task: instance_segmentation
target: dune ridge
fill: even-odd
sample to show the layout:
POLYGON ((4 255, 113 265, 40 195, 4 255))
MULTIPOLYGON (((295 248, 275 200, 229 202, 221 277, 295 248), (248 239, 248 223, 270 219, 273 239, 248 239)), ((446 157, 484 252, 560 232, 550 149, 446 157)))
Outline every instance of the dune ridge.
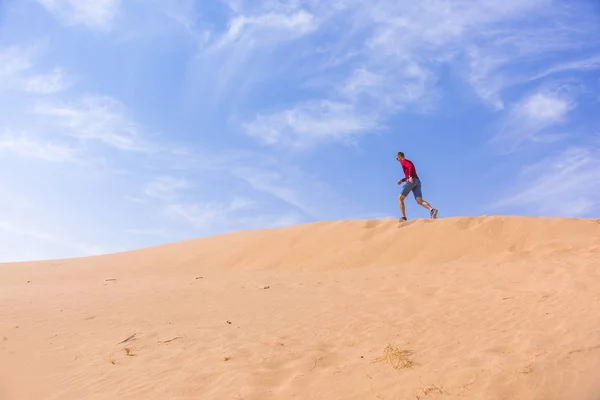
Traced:
POLYGON ((600 397, 600 323, 600 219, 500 217, 483 216, 402 222, 393 219, 320 222, 283 228, 233 233, 115 254, 87 258, 0 264, 0 399, 268 399, 596 399, 600 397), (389 361, 395 355, 404 359, 389 361))

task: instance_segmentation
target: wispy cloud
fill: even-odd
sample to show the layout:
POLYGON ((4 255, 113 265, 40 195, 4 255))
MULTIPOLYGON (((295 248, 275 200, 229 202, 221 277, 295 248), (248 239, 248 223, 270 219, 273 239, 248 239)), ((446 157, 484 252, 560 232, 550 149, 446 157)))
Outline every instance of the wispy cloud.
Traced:
MULTIPOLYGON (((233 109, 243 92, 248 93, 252 84, 261 80, 261 76, 272 78, 277 75, 277 62, 273 58, 273 54, 279 50, 282 45, 293 45, 303 38, 308 37, 317 30, 320 21, 310 10, 285 2, 274 1, 269 4, 263 3, 249 2, 250 7, 244 7, 229 3, 231 7, 231 15, 226 24, 218 29, 214 29, 213 23, 206 24, 213 29, 198 30, 193 34, 198 40, 198 54, 190 65, 190 74, 187 86, 191 96, 209 96, 211 100, 206 106, 217 112, 227 112, 224 107, 233 109)), ((283 73, 283 69, 279 68, 279 73, 283 73)))
POLYGON ((241 41, 245 45, 251 44, 256 45, 265 45, 302 36, 316 28, 315 17, 311 14, 303 10, 288 14, 284 14, 269 12, 254 16, 247 16, 243 15, 237 16, 231 20, 228 31, 212 46, 211 50, 221 49, 235 42, 241 41))
POLYGON ((39 46, 12 46, 6 48, 0 49, 0 85, 9 89, 22 91, 39 94, 53 94, 63 91, 71 85, 71 80, 62 68, 56 67, 49 72, 43 71, 39 71, 40 68, 36 65, 43 52, 39 46))
POLYGON ((291 148, 302 149, 325 143, 338 142, 349 144, 360 135, 371 133, 383 127, 383 120, 396 112, 418 104, 415 109, 426 110, 431 102, 437 97, 437 92, 433 85, 435 81, 431 72, 406 59, 403 63, 394 64, 394 72, 380 68, 376 72, 366 68, 356 68, 342 84, 339 90, 328 99, 304 102, 287 109, 266 114, 260 114, 253 120, 242 125, 247 134, 260 140, 264 145, 280 145, 291 148))
POLYGON ((81 163, 79 150, 73 147, 63 144, 56 143, 26 134, 15 134, 7 132, 0 136, 0 152, 4 152, 29 158, 33 158, 56 163, 65 162, 70 162, 81 163))
POLYGON ((296 167, 287 165, 279 160, 267 160, 262 162, 256 161, 251 164, 239 164, 231 166, 231 174, 247 184, 254 190, 267 195, 293 209, 295 213, 309 220, 321 219, 326 215, 340 215, 352 208, 349 202, 337 195, 328 184, 296 167))
MULTIPOLYGON (((275 51, 261 53, 262 46, 287 46, 291 62, 314 65, 320 76, 301 75, 297 88, 304 91, 312 88, 312 97, 281 107, 267 105, 245 117, 242 126, 247 134, 264 144, 301 148, 337 141, 348 143, 354 138, 385 126, 387 121, 398 112, 431 111, 444 94, 439 85, 440 72, 449 70, 462 77, 482 101, 498 111, 504 109, 506 101, 503 96, 506 90, 558 72, 570 70, 589 70, 599 67, 595 56, 584 59, 572 52, 573 47, 586 48, 586 36, 600 31, 587 21, 582 22, 584 29, 576 30, 555 23, 556 19, 572 21, 571 9, 557 9, 551 0, 534 0, 498 2, 489 0, 477 2, 432 0, 425 3, 405 1, 379 0, 368 4, 351 1, 327 2, 321 1, 284 3, 280 2, 254 3, 243 1, 228 2, 234 14, 226 31, 220 35, 213 35, 212 41, 200 54, 201 59, 212 51, 220 51, 218 74, 225 77, 240 76, 234 90, 244 90, 255 81, 263 81, 270 78, 261 74, 262 68, 249 68, 248 60, 259 60, 262 67, 266 62, 275 63, 275 51), (285 41, 286 35, 273 34, 274 26, 288 30, 296 41, 292 44, 285 41), (270 33, 263 36, 253 30, 259 27, 270 33), (525 72, 521 65, 531 66, 525 72)), ((587 48, 600 53, 590 43, 587 48)), ((207 76, 205 66, 201 73, 207 76)), ((220 82, 233 82, 230 78, 220 82)))
POLYGON ((29 92, 44 94, 50 94, 60 92, 69 86, 69 82, 63 70, 58 67, 48 73, 30 76, 24 82, 24 89, 29 92))
POLYGON ((199 36, 197 31, 196 22, 199 12, 197 8, 197 2, 194 0, 150 0, 158 9, 162 11, 165 15, 176 23, 185 28, 188 33, 194 36, 199 36))
POLYGON ((252 203, 248 206, 239 204, 235 204, 237 200, 230 202, 221 203, 213 202, 208 203, 178 204, 173 204, 167 209, 168 215, 175 219, 189 224, 201 232, 220 232, 224 233, 234 231, 253 229, 276 228, 297 224, 303 221, 303 217, 296 213, 276 213, 263 211, 256 213, 251 213, 247 212, 252 203))
POLYGON ((171 204, 167 206, 166 210, 167 214, 177 219, 179 219, 191 224, 197 228, 206 229, 212 227, 216 224, 223 226, 239 217, 239 213, 252 207, 254 202, 245 198, 235 198, 228 202, 221 202, 191 203, 171 204))
MULTIPOLYGON (((202 177, 207 172, 213 177, 217 175, 234 182, 239 179, 249 186, 232 191, 230 189, 216 187, 209 193, 199 190, 186 179, 180 176, 159 176, 141 188, 144 195, 152 199, 160 212, 168 217, 171 222, 178 222, 192 228, 192 232, 203 235, 208 232, 221 233, 237 230, 285 226, 305 220, 307 216, 299 207, 309 208, 301 202, 306 199, 297 190, 287 186, 292 177, 282 174, 276 176, 267 176, 270 170, 263 170, 256 161, 257 166, 251 169, 244 169, 243 165, 247 162, 247 158, 224 157, 209 164, 196 165, 190 170, 178 171, 183 174, 193 172, 197 179, 206 182, 202 177), (265 204, 272 204, 274 199, 281 204, 274 207, 265 208, 265 204), (273 197, 266 200, 264 194, 273 197)), ((305 179, 296 181, 296 185, 310 186, 305 179)), ((138 203, 146 200, 130 196, 130 201, 138 203)), ((140 234, 148 233, 143 231, 134 233, 140 234)))
POLYGON ((171 200, 176 198, 181 191, 191 188, 192 184, 184 178, 167 176, 160 176, 155 179, 146 185, 144 192, 147 196, 162 200, 171 200))
POLYGON ((505 150, 512 151, 524 142, 534 140, 551 140, 554 138, 541 136, 547 129, 566 122, 567 118, 569 112, 576 107, 576 103, 568 92, 556 90, 558 91, 540 91, 529 95, 513 106, 511 108, 500 130, 492 139, 492 143, 499 146, 505 150))
POLYGON ((598 70, 600 69, 600 55, 594 55, 594 56, 578 59, 566 62, 559 62, 547 68, 542 70, 530 78, 533 80, 539 79, 555 74, 571 71, 579 71, 584 72, 598 70))
MULTIPOLYGON (((249 152, 224 151, 217 156, 200 152, 193 152, 183 164, 177 164, 171 176, 162 175, 142 187, 143 194, 159 201, 161 209, 176 220, 184 221, 197 228, 212 226, 217 230, 239 226, 257 228, 263 222, 270 226, 281 217, 292 215, 294 221, 316 220, 323 217, 333 210, 347 210, 348 202, 344 199, 338 197, 328 184, 284 160, 266 154, 249 152), (200 188, 190 183, 189 176, 194 176, 194 182, 202 182, 200 188), (271 205, 265 210, 266 203, 271 205), (229 185, 222 184, 230 181, 229 185), (203 190, 208 187, 209 191, 203 190)), ((129 200, 136 202, 142 200, 137 196, 129 200)))
POLYGON ((148 200, 133 196, 127 195, 123 197, 129 201, 136 204, 145 204, 149 201, 148 200))
POLYGON ((147 139, 147 134, 136 121, 132 118, 124 105, 115 99, 107 96, 86 96, 78 103, 40 103, 34 109, 34 113, 41 116, 48 117, 48 123, 57 125, 62 129, 62 133, 82 141, 97 141, 118 150, 145 153, 159 152, 159 147, 147 139))
POLYGON ((361 115, 352 104, 324 100, 302 104, 292 109, 265 115, 259 115, 255 120, 244 125, 245 130, 250 136, 255 137, 265 144, 280 144, 291 147, 302 148, 326 141, 348 141, 358 134, 377 128, 377 118, 366 114, 361 115))
POLYGON ((47 11, 53 14, 62 21, 69 25, 81 25, 93 30, 106 31, 110 29, 119 13, 120 0, 37 0, 47 11))
POLYGON ((580 217, 589 215, 600 210, 600 149, 594 148, 573 147, 542 160, 523 169, 521 173, 513 182, 517 190, 508 193, 506 197, 492 205, 494 209, 505 210, 521 209, 539 215, 580 217))
POLYGON ((29 47, 10 46, 2 49, 0 49, 0 78, 14 75, 23 71, 30 69, 33 65, 33 59, 37 53, 36 49, 29 47))

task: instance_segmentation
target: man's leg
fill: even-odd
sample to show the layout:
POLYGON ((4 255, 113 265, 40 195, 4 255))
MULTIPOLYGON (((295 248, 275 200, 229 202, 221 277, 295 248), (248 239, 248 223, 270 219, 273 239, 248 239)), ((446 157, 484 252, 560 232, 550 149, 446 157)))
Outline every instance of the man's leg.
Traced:
POLYGON ((431 218, 437 218, 437 216, 438 210, 433 208, 427 201, 423 200, 421 186, 419 183, 413 190, 415 197, 417 203, 430 211, 430 214, 431 218))
POLYGON ((430 211, 430 216, 432 219, 436 219, 437 218, 438 210, 432 207, 429 203, 425 201, 420 197, 419 196, 416 200, 418 204, 424 207, 430 211))
POLYGON ((410 193, 414 188, 417 184, 406 181, 402 187, 402 190, 400 195, 398 199, 400 209, 402 216, 403 219, 406 220, 406 214, 404 201, 405 199, 410 193))
POLYGON ((405 195, 401 194, 398 199, 400 209, 402 217, 402 218, 406 220, 407 219, 406 216, 405 205, 404 200, 406 197, 405 195))
POLYGON ((434 208, 429 204, 429 203, 422 199, 422 197, 417 197, 416 200, 416 202, 420 205, 424 207, 430 211, 434 208))

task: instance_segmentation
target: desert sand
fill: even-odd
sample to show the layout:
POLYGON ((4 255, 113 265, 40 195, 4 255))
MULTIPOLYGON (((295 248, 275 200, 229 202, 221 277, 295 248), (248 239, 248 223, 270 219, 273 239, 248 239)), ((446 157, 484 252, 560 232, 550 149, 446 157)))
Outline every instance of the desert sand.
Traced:
POLYGON ((327 400, 542 399, 600 400, 600 220, 505 217, 479 217, 411 221, 400 225, 394 220, 322 222, 278 229, 234 233, 105 256, 26 263, 0 264, 0 400, 106 400, 269 399, 327 400))

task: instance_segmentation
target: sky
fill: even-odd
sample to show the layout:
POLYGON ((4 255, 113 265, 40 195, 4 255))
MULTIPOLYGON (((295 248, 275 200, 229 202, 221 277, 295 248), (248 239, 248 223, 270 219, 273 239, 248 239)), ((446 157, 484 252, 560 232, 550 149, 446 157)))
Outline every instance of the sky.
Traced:
MULTIPOLYGON (((595 0, 420 0, 95 0, 1 0, 0 13, 0 261, 40 260, 110 253, 241 230, 278 227, 323 220, 399 217, 397 181, 404 176, 394 154, 402 150, 415 164, 423 186, 423 197, 439 210, 439 217, 494 215, 600 217, 600 3, 595 0)), ((408 218, 427 218, 429 213, 410 198, 407 203, 408 218)))

